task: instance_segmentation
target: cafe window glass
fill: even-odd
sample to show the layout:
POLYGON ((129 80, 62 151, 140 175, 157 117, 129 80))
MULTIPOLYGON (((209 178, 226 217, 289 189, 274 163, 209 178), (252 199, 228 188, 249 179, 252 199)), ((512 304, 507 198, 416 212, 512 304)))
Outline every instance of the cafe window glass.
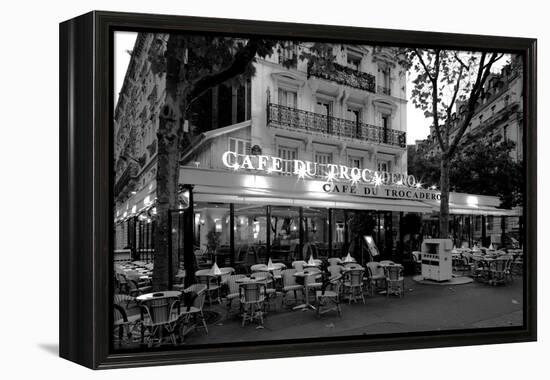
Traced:
POLYGON ((234 240, 236 261, 250 265, 264 261, 266 254, 266 244, 268 236, 267 229, 267 219, 266 206, 247 204, 234 204, 234 211, 235 218, 234 225, 234 240))
POLYGON ((297 254, 300 257, 300 246, 299 207, 281 206, 273 206, 271 209, 271 250, 274 256, 274 259, 280 259, 276 256, 296 257, 297 254))
POLYGON ((311 208, 307 207, 303 209, 304 223, 304 242, 310 246, 310 248, 306 248, 305 258, 308 258, 312 253, 315 258, 324 258, 328 257, 328 245, 329 241, 328 239, 329 227, 328 210, 323 208, 311 208))

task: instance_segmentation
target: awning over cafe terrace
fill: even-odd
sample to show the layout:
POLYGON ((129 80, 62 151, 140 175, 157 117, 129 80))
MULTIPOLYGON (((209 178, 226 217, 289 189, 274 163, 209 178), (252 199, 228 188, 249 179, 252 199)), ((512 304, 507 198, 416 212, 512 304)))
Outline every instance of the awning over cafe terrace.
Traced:
MULTIPOLYGON (((340 209, 371 210, 426 213, 439 212, 439 201, 386 198, 382 197, 367 197, 341 193, 337 194, 320 191, 323 181, 307 180, 298 180, 294 177, 274 175, 266 176, 245 173, 214 170, 207 170, 190 167, 182 167, 180 174, 180 182, 193 185, 194 202, 207 202, 304 207, 314 207, 340 209)), ((496 208, 501 202, 495 197, 457 193, 451 193, 451 199, 450 210, 452 214, 487 215, 518 215, 517 211, 496 208)))
MULTIPOLYGON (((503 216, 517 216, 521 215, 521 210, 517 209, 501 209, 494 206, 474 204, 460 204, 449 202, 449 210, 450 214, 459 215, 480 215, 503 216)), ((433 212, 440 212, 440 202, 436 201, 423 201, 431 207, 433 212)))

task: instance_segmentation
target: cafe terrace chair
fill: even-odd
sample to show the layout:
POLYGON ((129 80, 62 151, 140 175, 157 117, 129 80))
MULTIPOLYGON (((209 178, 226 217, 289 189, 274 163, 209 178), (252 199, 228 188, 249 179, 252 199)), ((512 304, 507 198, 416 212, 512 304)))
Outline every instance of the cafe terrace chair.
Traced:
POLYGON ((266 272, 268 271, 267 266, 266 264, 255 264, 250 267, 250 269, 251 273, 260 272, 266 272))
POLYGON ((130 304, 133 303, 135 304, 135 297, 125 294, 115 294, 113 299, 113 303, 116 305, 120 305, 126 309, 128 309, 130 304))
POLYGON ((352 269, 347 271, 343 275, 343 294, 348 297, 348 303, 355 302, 357 301, 357 297, 360 296, 365 305, 365 300, 364 296, 363 287, 364 269, 352 269))
POLYGON ((328 263, 329 261, 329 266, 336 266, 342 263, 342 260, 340 258, 336 257, 332 257, 327 259, 328 263))
POLYGON ((412 259, 414 267, 414 274, 422 273, 421 272, 421 267, 420 252, 416 251, 413 251, 411 254, 412 259))
POLYGON ((471 273, 473 278, 477 281, 486 283, 490 281, 491 274, 489 265, 487 261, 483 260, 483 258, 474 255, 472 256, 471 273))
POLYGON ((235 269, 232 267, 223 267, 219 269, 224 273, 220 276, 220 284, 225 284, 230 276, 235 273, 235 269))
POLYGON ((217 300, 221 305, 220 293, 221 287, 218 276, 213 276, 211 269, 202 269, 195 272, 196 279, 198 283, 206 285, 207 290, 206 291, 206 296, 208 300, 209 305, 212 305, 212 299, 217 300))
POLYGON ((115 272, 115 278, 117 287, 120 293, 128 293, 129 291, 129 287, 128 282, 126 278, 123 273, 115 272))
POLYGON ((113 306, 114 317, 113 320, 113 325, 115 332, 115 343, 118 342, 119 346, 123 345, 126 340, 131 340, 133 331, 139 321, 141 317, 139 313, 129 316, 125 308, 120 304, 114 303, 113 306))
POLYGON ((284 306, 288 292, 294 292, 294 301, 297 302, 297 293, 299 290, 302 294, 304 290, 304 286, 297 283, 296 277, 293 275, 298 271, 295 269, 286 269, 281 272, 283 285, 282 290, 283 294, 282 301, 282 306, 284 306))
POLYGON ((403 271, 403 267, 400 265, 390 265, 385 268, 386 280, 386 297, 389 297, 390 294, 397 295, 401 297, 405 294, 404 282, 403 271))
POLYGON ((350 270, 353 269, 365 269, 361 265, 355 262, 348 262, 350 263, 345 263, 343 264, 345 268, 350 270))
POLYGON ((511 267, 510 272, 511 270, 511 275, 522 276, 523 274, 523 258, 521 254, 516 254, 518 255, 514 255, 511 263, 511 267))
POLYGON ((199 320, 208 335, 208 329, 203 310, 205 300, 207 293, 207 287, 203 284, 193 284, 186 288, 182 293, 195 293, 196 297, 188 311, 186 305, 181 305, 179 318, 182 319, 181 328, 181 336, 183 337, 192 329, 196 326, 199 320), (192 318, 194 322, 193 326, 189 326, 192 318))
POLYGON ((379 262, 381 263, 380 264, 383 266, 391 265, 396 264, 393 261, 389 260, 383 260, 379 262))
POLYGON ((260 283, 264 286, 264 290, 267 302, 264 302, 264 306, 269 307, 269 301, 277 296, 276 289, 275 290, 273 275, 268 272, 257 272, 252 274, 252 276, 256 282, 260 283))
POLYGON ((505 270, 505 280, 508 282, 513 282, 513 269, 514 257, 510 255, 505 254, 501 256, 497 259, 507 260, 507 264, 505 270))
POLYGON ((233 300, 239 298, 239 285, 236 281, 244 278, 247 276, 240 274, 236 275, 233 275, 229 276, 229 277, 226 284, 228 289, 226 297, 225 297, 227 304, 228 313, 230 313, 231 312, 233 300))
POLYGON ((366 264, 368 273, 368 277, 370 280, 370 286, 371 294, 372 296, 374 291, 380 289, 380 283, 385 283, 386 278, 383 266, 377 262, 370 262, 366 264))
POLYGON ((338 277, 340 277, 344 269, 342 266, 338 265, 330 265, 332 266, 328 266, 327 269, 329 271, 331 280, 332 279, 338 277))
POLYGON ((148 285, 145 285, 148 283, 142 282, 137 282, 136 280, 132 279, 127 279, 128 289, 129 289, 129 293, 132 297, 136 297, 138 296, 149 292, 152 291, 152 286, 148 285))
POLYGON ((340 307, 341 299, 341 295, 342 275, 324 282, 320 290, 316 290, 316 302, 315 304, 317 316, 319 319, 322 315, 335 310, 337 314, 340 318, 342 316, 341 305, 340 307), (330 286, 331 290, 327 290, 330 286))
POLYGON ((304 270, 304 266, 306 263, 306 261, 302 260, 298 260, 293 262, 292 262, 291 266, 293 266, 291 267, 297 270, 295 271, 302 271, 304 270))
POLYGON ((147 342, 149 347, 152 347, 154 340, 158 338, 159 345, 162 344, 164 332, 167 332, 173 344, 176 345, 176 338, 175 331, 179 321, 179 313, 175 310, 180 307, 180 302, 179 297, 165 297, 158 299, 151 299, 145 302, 140 305, 141 309, 142 323, 143 328, 149 332, 147 342))
POLYGON ((496 285, 505 284, 508 276, 507 270, 509 269, 509 261, 511 260, 505 257, 503 258, 498 258, 493 261, 489 262, 489 269, 490 275, 489 284, 496 285))
POLYGON ((265 301, 265 289, 264 284, 257 282, 251 282, 249 283, 243 283, 239 285, 239 293, 241 305, 243 310, 242 319, 242 327, 244 327, 247 321, 251 322, 258 320, 261 326, 263 326, 263 305, 265 301))

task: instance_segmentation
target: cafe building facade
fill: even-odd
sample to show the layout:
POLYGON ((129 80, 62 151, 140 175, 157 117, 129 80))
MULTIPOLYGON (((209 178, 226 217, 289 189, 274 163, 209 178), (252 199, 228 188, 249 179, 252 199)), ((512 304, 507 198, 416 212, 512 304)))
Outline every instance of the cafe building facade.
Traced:
MULTIPOLYGON (((371 236, 379 252, 379 257, 401 261, 407 253, 418 249, 423 237, 437 235, 437 217, 440 195, 437 188, 407 174, 406 124, 406 71, 394 60, 395 54, 388 48, 335 45, 336 63, 334 72, 296 59, 307 44, 289 43, 278 48, 271 57, 256 60, 256 74, 244 85, 217 87, 206 94, 202 106, 211 111, 190 119, 189 126, 195 133, 188 147, 182 151, 180 163, 181 203, 172 220, 173 250, 193 246, 197 256, 210 255, 229 265, 242 262, 252 251, 259 262, 271 258, 288 261, 307 258, 311 254, 320 257, 344 256, 349 250, 363 261, 375 258, 363 247, 364 236, 371 236), (183 243, 183 239, 192 239, 193 245, 183 243), (192 213, 192 218, 182 217, 186 213, 192 213)), ((163 35, 144 35, 138 36, 125 83, 115 114, 115 172, 115 250, 142 259, 150 259, 154 253, 154 233, 156 153, 154 149, 158 110, 164 95, 162 80, 147 68, 146 49, 165 40, 163 35), (142 157, 146 156, 138 165, 127 157, 142 157), (135 99, 141 92, 150 96, 135 99)), ((503 221, 514 212, 498 208, 501 202, 495 197, 452 193, 450 198, 452 236, 456 244, 472 245, 476 241, 499 243, 508 226, 503 221), (490 217, 493 224, 476 239, 474 226, 478 217, 486 227, 490 217)))

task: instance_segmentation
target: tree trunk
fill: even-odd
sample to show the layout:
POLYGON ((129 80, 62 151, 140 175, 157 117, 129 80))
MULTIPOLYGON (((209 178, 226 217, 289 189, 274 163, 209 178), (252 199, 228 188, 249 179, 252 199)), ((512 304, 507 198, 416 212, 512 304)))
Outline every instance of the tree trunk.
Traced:
POLYGON ((182 92, 178 89, 182 67, 180 59, 183 55, 183 42, 176 36, 171 36, 168 41, 166 61, 166 91, 165 102, 159 120, 159 128, 157 133, 158 149, 157 159, 156 188, 157 201, 156 205, 157 215, 157 230, 155 236, 155 250, 153 276, 153 291, 167 290, 171 283, 170 278, 174 278, 179 266, 177 249, 171 249, 170 210, 175 210, 178 205, 179 159, 179 149, 182 137, 181 127, 183 103, 181 96, 182 92))
MULTIPOLYGON (((157 212, 157 232, 155 238, 155 250, 153 280, 154 291, 165 290, 169 287, 169 271, 172 270, 171 276, 174 276, 177 272, 178 266, 178 259, 177 250, 171 249, 170 240, 172 235, 170 229, 170 210, 177 209, 179 169, 179 145, 174 130, 177 129, 176 122, 167 118, 162 115, 160 120, 158 137, 157 173, 156 177, 157 187, 157 202, 156 206, 157 212), (171 269, 169 261, 170 253, 172 253, 171 269)), ((170 112, 171 107, 166 104, 163 112, 170 112)))
POLYGON ((440 219, 439 238, 449 238, 449 184, 450 168, 449 159, 446 154, 442 154, 441 161, 441 168, 440 185, 441 191, 440 214, 440 219))

